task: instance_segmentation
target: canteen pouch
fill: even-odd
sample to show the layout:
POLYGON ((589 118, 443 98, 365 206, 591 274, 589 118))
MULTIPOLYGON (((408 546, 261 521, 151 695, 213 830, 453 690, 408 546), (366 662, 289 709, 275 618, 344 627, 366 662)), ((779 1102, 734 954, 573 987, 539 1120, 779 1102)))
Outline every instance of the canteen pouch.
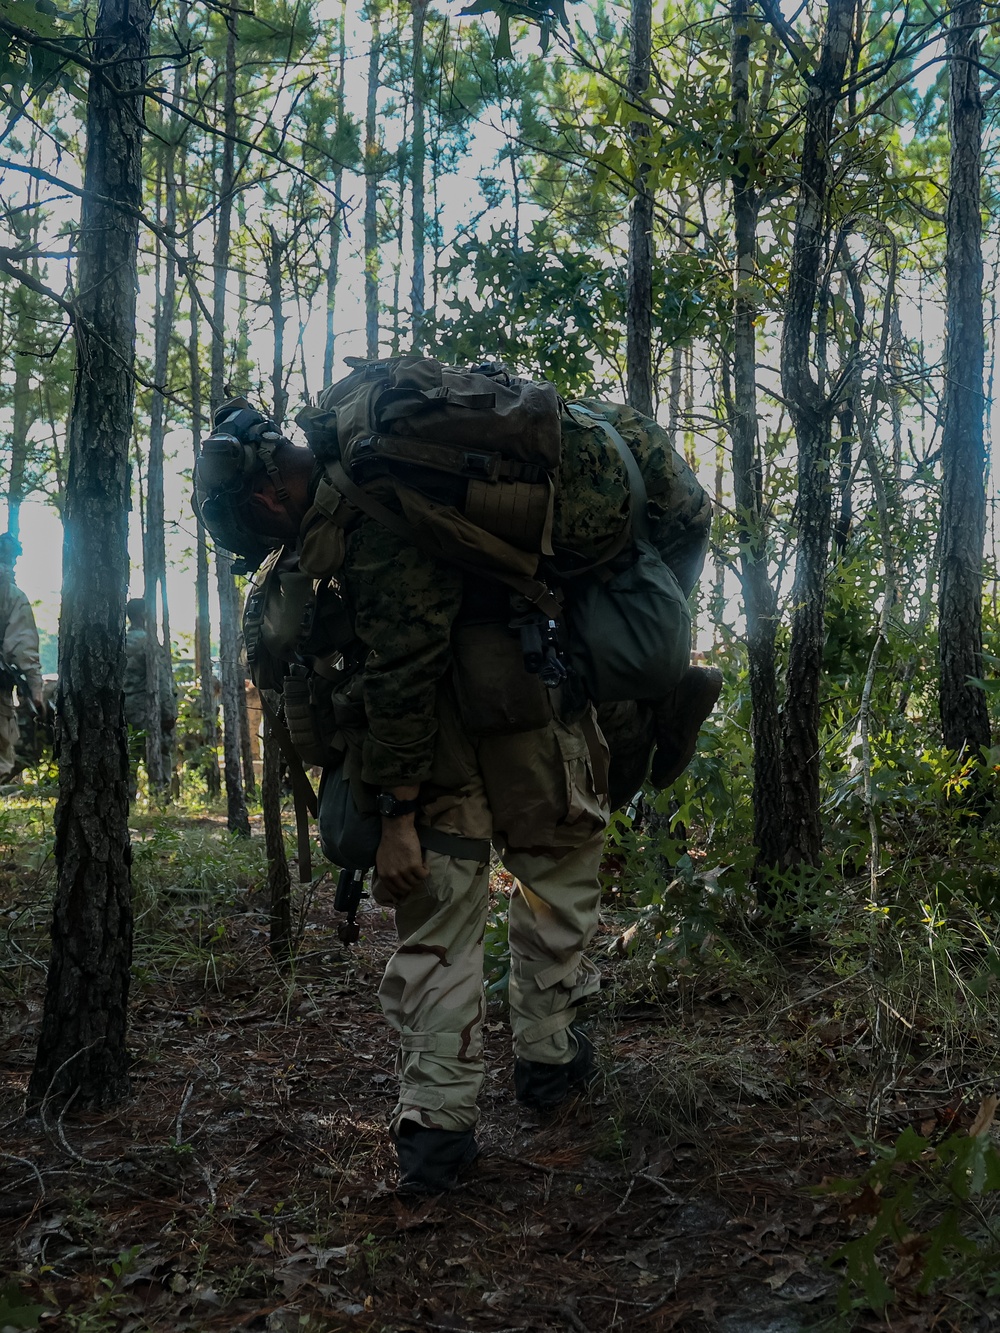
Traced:
POLYGON ((509 735, 541 728, 547 725, 553 715, 549 691, 537 676, 526 671, 519 637, 501 623, 457 625, 452 633, 453 674, 455 693, 462 725, 468 734, 474 736, 509 735))

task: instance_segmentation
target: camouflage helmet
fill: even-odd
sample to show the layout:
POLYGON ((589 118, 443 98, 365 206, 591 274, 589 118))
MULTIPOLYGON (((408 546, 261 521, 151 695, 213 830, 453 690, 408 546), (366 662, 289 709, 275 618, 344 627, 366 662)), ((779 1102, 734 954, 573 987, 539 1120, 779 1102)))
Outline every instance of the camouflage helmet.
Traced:
POLYGON ((221 405, 215 416, 213 433, 202 442, 194 473, 194 508, 217 545, 239 557, 244 569, 255 569, 278 543, 252 530, 246 507, 261 477, 266 474, 271 477, 279 498, 288 499, 274 453, 284 439, 276 425, 257 411, 244 398, 234 398, 221 405))

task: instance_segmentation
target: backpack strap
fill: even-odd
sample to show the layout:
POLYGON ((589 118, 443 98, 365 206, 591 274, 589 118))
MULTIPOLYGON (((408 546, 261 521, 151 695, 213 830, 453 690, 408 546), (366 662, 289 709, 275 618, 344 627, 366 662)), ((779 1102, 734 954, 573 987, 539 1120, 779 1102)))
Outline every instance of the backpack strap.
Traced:
MULTIPOLYGON (((442 558, 440 551, 431 549, 408 520, 392 511, 368 494, 351 480, 340 462, 329 466, 328 473, 334 485, 352 505, 377 521, 408 543, 437 558, 442 558)), ((562 611, 558 600, 549 588, 540 580, 496 570, 487 570, 459 560, 449 561, 466 572, 492 578, 510 587, 551 618, 558 618, 562 611)), ((492 541, 511 551, 500 539, 491 536, 492 541)))

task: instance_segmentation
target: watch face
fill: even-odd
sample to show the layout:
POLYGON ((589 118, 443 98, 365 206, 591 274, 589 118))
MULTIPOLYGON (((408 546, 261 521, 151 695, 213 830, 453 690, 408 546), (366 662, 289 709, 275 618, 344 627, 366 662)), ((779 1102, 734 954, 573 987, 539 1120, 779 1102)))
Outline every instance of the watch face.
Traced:
POLYGON ((392 795, 387 793, 382 793, 379 797, 378 803, 380 814, 390 818, 393 814, 395 809, 396 801, 392 795))

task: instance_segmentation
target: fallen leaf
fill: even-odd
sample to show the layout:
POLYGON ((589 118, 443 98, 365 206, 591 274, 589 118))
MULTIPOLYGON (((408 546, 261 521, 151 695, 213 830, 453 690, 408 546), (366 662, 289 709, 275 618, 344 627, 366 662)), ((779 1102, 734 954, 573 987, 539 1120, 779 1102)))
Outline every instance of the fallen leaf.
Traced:
POLYGON ((997 1109, 1000 1104, 1000 1097, 994 1094, 989 1094, 982 1099, 978 1112, 968 1132, 970 1137, 985 1134, 992 1126, 997 1109))
POLYGON ((788 1255, 782 1261, 782 1266, 764 1280, 773 1292, 781 1289, 790 1277, 805 1271, 807 1261, 804 1256, 796 1255, 788 1255))

